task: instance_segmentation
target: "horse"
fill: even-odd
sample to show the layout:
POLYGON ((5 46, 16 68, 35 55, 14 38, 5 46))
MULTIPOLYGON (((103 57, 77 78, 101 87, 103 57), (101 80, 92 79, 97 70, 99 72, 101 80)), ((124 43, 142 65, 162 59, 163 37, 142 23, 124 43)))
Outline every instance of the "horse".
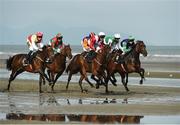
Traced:
POLYGON ((107 72, 106 87, 106 88, 105 92, 108 93, 108 82, 111 76, 112 76, 116 73, 119 73, 121 77, 121 80, 126 90, 126 91, 130 91, 129 90, 127 86, 128 78, 128 73, 130 73, 135 72, 140 74, 142 78, 143 76, 144 78, 144 70, 145 69, 141 68, 141 63, 139 57, 141 53, 144 57, 146 57, 148 53, 147 54, 146 46, 143 41, 138 40, 131 50, 132 51, 130 51, 123 56, 123 59, 124 63, 117 63, 115 62, 111 59, 108 63, 106 68, 107 72), (126 80, 125 82, 125 78, 126 76, 126 80))
MULTIPOLYGON (((123 56, 121 54, 124 52, 120 49, 117 50, 114 50, 113 52, 109 54, 109 57, 112 57, 110 58, 108 58, 107 62, 111 61, 109 60, 116 62, 114 63, 119 63, 117 57, 123 56)), ((143 84, 143 80, 145 79, 144 75, 145 71, 142 67, 141 70, 140 68, 141 72, 135 72, 139 74, 141 78, 139 83, 142 84, 143 84)), ((113 73, 112 76, 110 78, 111 83, 115 86, 117 86, 116 82, 118 81, 116 79, 113 73)), ((126 75, 126 83, 128 83, 128 72, 126 75)), ((132 71, 131 73, 133 73, 132 71)))
POLYGON ((66 67, 66 58, 67 56, 70 60, 72 58, 72 54, 70 45, 66 45, 61 49, 60 53, 55 54, 53 61, 51 64, 47 64, 46 66, 48 70, 47 70, 49 77, 53 83, 52 82, 52 86, 51 83, 50 83, 52 91, 54 91, 54 86, 59 77, 61 76, 64 71, 66 67), (57 74, 55 78, 54 80, 54 75, 57 74))
POLYGON ((103 48, 98 51, 96 56, 92 61, 92 63, 88 63, 84 56, 81 55, 83 54, 78 54, 74 56, 67 67, 66 71, 67 73, 69 72, 67 85, 66 86, 66 90, 68 90, 69 83, 71 79, 72 75, 77 73, 80 72, 81 76, 79 80, 79 85, 81 89, 81 93, 82 92, 84 91, 82 87, 82 82, 84 78, 87 81, 91 87, 95 87, 94 86, 89 80, 87 76, 87 72, 90 73, 92 73, 92 75, 98 77, 99 80, 102 81, 103 81, 103 77, 105 79, 104 69, 104 65, 106 62, 106 58, 109 53, 111 49, 111 47, 107 45, 106 44, 103 48))
MULTIPOLYGON (((38 50, 36 53, 36 55, 33 59, 31 63, 32 64, 30 64, 26 66, 23 65, 23 63, 27 56, 27 54, 19 54, 12 56, 14 57, 9 57, 9 59, 7 59, 6 68, 11 71, 12 71, 10 75, 9 81, 7 89, 9 92, 11 82, 18 76, 16 75, 18 75, 24 72, 25 71, 32 73, 39 73, 41 77, 45 78, 50 82, 49 78, 47 76, 44 72, 45 68, 45 61, 48 57, 49 58, 51 62, 52 59, 54 54, 53 55, 53 51, 52 47, 48 46, 44 46, 42 49, 42 51, 38 50)), ((41 87, 41 81, 39 81, 39 92, 42 92, 41 87)))

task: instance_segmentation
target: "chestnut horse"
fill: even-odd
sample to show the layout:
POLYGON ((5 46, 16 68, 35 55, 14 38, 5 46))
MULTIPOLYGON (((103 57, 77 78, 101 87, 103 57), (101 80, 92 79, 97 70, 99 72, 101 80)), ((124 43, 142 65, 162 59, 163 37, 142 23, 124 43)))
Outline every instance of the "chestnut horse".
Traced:
POLYGON ((129 90, 127 86, 128 78, 128 73, 130 73, 134 72, 139 73, 143 78, 144 76, 144 70, 145 69, 141 68, 141 63, 139 57, 141 53, 143 56, 147 56, 147 53, 146 46, 143 41, 139 41, 139 39, 133 47, 132 50, 125 54, 123 58, 124 58, 124 63, 115 63, 112 59, 108 62, 107 67, 107 71, 106 88, 106 93, 108 93, 108 82, 111 76, 112 76, 116 73, 119 73, 121 77, 122 82, 126 90, 126 91, 130 91, 129 90), (126 80, 125 82, 125 78, 126 76, 126 80))
MULTIPOLYGON (((66 67, 66 58, 67 56, 70 60, 72 58, 72 54, 70 45, 66 45, 61 49, 60 53, 59 53, 55 55, 52 63, 51 64, 47 64, 47 66, 45 66, 49 69, 47 70, 50 80, 51 78, 51 82, 53 82, 51 88, 53 92, 54 90, 54 86, 59 77, 61 76, 64 71, 66 67), (54 80, 54 75, 57 74, 55 78, 54 80)), ((51 86, 51 83, 50 84, 51 86)))
POLYGON ((84 79, 88 82, 91 87, 95 87, 94 86, 89 80, 87 76, 87 72, 90 73, 92 73, 92 75, 97 77, 99 80, 103 81, 103 77, 105 79, 106 75, 105 77, 104 71, 105 67, 104 69, 104 65, 106 62, 106 58, 109 53, 111 49, 112 48, 107 45, 105 45, 102 49, 98 51, 96 56, 92 61, 92 63, 88 63, 82 55, 83 54, 78 54, 75 56, 73 58, 69 64, 66 70, 67 74, 69 72, 68 80, 66 88, 67 91, 68 87, 68 86, 71 79, 72 75, 77 73, 80 72, 81 76, 79 80, 79 83, 81 90, 82 93, 84 91, 82 87, 82 80, 84 79))
MULTIPOLYGON (((45 78, 49 81, 50 81, 46 74, 44 73, 45 67, 45 61, 48 57, 51 61, 53 56, 53 54, 54 56, 52 47, 48 46, 44 46, 42 49, 42 51, 38 50, 36 53, 36 57, 34 57, 31 64, 26 66, 23 65, 23 61, 26 59, 27 55, 28 54, 20 54, 14 55, 14 56, 9 58, 7 61, 7 66, 6 64, 7 69, 12 71, 9 79, 9 82, 7 90, 9 91, 11 82, 16 78, 16 76, 20 74, 25 71, 32 73, 39 73, 41 77, 45 78)), ((43 92, 41 90, 41 83, 39 80, 39 92, 43 92)))

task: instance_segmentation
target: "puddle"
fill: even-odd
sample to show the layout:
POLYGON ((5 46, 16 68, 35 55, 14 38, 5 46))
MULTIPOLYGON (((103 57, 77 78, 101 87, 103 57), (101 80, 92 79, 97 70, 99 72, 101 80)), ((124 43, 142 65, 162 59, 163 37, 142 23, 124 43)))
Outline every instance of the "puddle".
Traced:
MULTIPOLYGON (((34 114, 45 113, 46 115, 46 110, 41 111, 41 110, 50 107, 51 110, 57 112, 57 109, 61 108, 63 106, 67 106, 86 105, 110 105, 114 104, 118 105, 127 104, 150 104, 148 103, 161 104, 168 103, 175 104, 180 103, 180 98, 179 96, 167 97, 169 96, 161 97, 156 97, 152 96, 137 98, 138 97, 124 98, 84 98, 68 97, 64 97, 59 95, 46 93, 46 94, 33 93, 16 92, 12 92, 8 93, 0 93, 0 113, 22 113, 29 114, 27 113, 34 114)), ((47 115, 48 113, 50 111, 47 111, 47 115)))
POLYGON ((98 114, 98 112, 92 113, 85 112, 81 113, 70 112, 73 114, 67 114, 68 112, 64 114, 58 114, 63 112, 63 106, 69 107, 67 106, 96 105, 110 105, 115 104, 119 105, 130 104, 144 104, 155 103, 159 104, 168 103, 176 103, 174 104, 180 103, 180 97, 176 96, 170 97, 167 96, 159 97, 150 96, 142 98, 133 97, 129 98, 90 98, 64 97, 58 94, 46 93, 42 94, 36 93, 15 92, 3 93, 0 92, 0 120, 23 120, 52 121, 56 121, 68 123, 77 122, 84 123, 132 123, 136 124, 143 123, 180 123, 180 116, 142 116, 136 115, 132 116, 119 114, 118 113, 114 114, 98 114))

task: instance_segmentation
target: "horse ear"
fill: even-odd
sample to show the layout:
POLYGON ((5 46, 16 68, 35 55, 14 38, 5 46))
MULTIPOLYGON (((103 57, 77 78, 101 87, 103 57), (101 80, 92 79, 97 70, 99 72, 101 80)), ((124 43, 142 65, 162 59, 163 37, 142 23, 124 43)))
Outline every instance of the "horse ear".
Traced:
POLYGON ((70 44, 66 45, 69 47, 70 47, 70 44))

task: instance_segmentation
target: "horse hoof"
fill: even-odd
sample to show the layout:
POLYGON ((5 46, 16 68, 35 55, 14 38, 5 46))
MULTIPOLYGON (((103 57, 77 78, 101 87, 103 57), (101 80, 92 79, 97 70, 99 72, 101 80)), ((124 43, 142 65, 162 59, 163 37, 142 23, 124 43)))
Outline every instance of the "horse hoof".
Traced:
POLYGON ((96 89, 99 89, 99 85, 96 85, 96 89))
POLYGON ((141 86, 143 83, 142 79, 140 82, 141 86))
POLYGON ((115 86, 117 86, 117 84, 115 83, 112 84, 115 86))
POLYGON ((43 85, 45 85, 45 81, 44 80, 43 85))
POLYGON ((86 89, 82 90, 82 93, 87 93, 88 91, 89 90, 86 89))
POLYGON ((54 83, 51 82, 49 82, 49 86, 50 86, 54 83))

